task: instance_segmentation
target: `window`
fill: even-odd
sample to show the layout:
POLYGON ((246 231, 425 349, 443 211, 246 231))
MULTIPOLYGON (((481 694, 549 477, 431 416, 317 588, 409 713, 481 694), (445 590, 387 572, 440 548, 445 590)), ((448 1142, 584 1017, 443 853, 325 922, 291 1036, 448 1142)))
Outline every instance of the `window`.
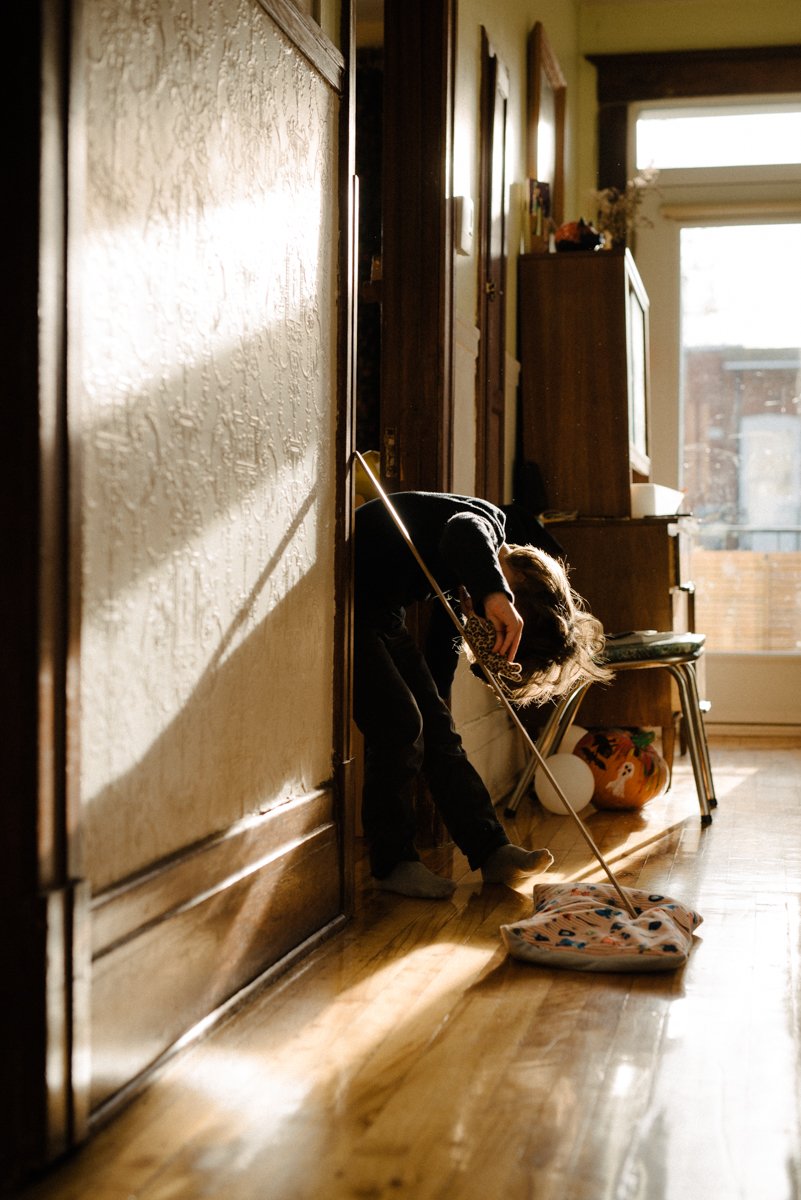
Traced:
POLYGON ((683 429, 683 482, 697 525, 690 568, 698 589, 698 616, 709 633, 710 648, 741 651, 801 651, 801 304, 801 223, 686 227, 681 230, 681 390, 683 429))
POLYGON ((644 107, 639 111, 636 122, 636 166, 639 171, 651 167, 659 169, 707 168, 780 164, 796 164, 801 162, 801 103, 795 102, 744 106, 740 104, 644 107))
MULTIPOLYGON (((707 636, 705 696, 712 702, 713 720, 724 724, 801 724, 801 135, 793 134, 790 146, 761 156, 784 160, 756 166, 744 134, 740 165, 719 165, 735 156, 690 153, 691 136, 684 125, 685 151, 681 166, 663 166, 643 202, 644 223, 636 231, 635 257, 650 297, 653 481, 684 489, 691 519, 682 522, 682 576, 695 584, 695 627, 707 636)), ((635 173, 635 118, 659 111, 687 116, 748 115, 743 97, 733 101, 644 103, 632 110, 629 176, 635 173)), ((753 103, 751 114, 768 117, 801 111, 801 97, 785 95, 767 104, 753 103)))

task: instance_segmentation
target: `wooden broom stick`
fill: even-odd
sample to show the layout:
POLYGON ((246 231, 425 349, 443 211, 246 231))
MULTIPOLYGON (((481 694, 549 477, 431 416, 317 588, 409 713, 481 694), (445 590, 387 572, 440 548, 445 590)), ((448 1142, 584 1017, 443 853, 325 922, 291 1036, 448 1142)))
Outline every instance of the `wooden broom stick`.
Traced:
MULTIPOLYGON (((476 652, 476 657, 487 680, 523 737, 525 742, 562 803, 618 894, 623 905, 631 917, 636 918, 637 913, 600 851, 590 833, 555 778, 546 761, 512 706, 501 684, 476 652)), ((401 518, 378 479, 360 452, 354 450, 354 455, 361 465, 402 537, 458 631, 460 638, 469 642, 465 629, 419 553, 401 518)))

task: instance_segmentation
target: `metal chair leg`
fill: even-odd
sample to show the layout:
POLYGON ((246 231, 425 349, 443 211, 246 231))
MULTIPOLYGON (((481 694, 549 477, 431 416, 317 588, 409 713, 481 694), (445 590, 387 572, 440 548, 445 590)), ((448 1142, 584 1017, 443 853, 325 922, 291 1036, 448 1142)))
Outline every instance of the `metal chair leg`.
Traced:
MULTIPOLYGON (((586 683, 577 686, 574 690, 557 702, 541 732, 536 744, 538 750, 544 759, 556 751, 566 733, 572 724, 581 702, 590 684, 586 683)), ((523 798, 529 791, 538 767, 538 760, 533 756, 529 763, 525 766, 514 792, 504 810, 505 816, 514 817, 523 798)))
POLYGON ((694 673, 688 664, 664 664, 678 684, 687 731, 688 743, 701 813, 701 822, 704 827, 712 823, 711 808, 716 804, 711 783, 711 774, 706 746, 706 737, 702 724, 694 673))
POLYGON ((691 694, 691 702, 695 720, 698 744, 700 751, 701 763, 706 783, 706 793, 710 809, 717 807, 718 802, 716 798, 708 750, 708 746, 704 724, 702 705, 698 694, 696 664, 690 661, 685 667, 688 687, 691 694))

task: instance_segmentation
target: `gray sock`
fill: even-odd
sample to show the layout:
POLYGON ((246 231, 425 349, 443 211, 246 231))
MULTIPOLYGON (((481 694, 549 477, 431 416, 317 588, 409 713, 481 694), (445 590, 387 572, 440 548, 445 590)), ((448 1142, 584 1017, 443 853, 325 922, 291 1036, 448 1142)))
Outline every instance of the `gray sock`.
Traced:
POLYGON ((553 857, 549 850, 545 849, 528 850, 512 844, 506 844, 491 853, 481 868, 483 880, 490 883, 514 883, 545 871, 554 862, 553 857))
POLYGON ((420 861, 405 861, 400 863, 384 878, 375 880, 375 886, 379 889, 411 897, 431 899, 442 899, 450 897, 456 888, 455 882, 437 875, 424 866, 420 861))

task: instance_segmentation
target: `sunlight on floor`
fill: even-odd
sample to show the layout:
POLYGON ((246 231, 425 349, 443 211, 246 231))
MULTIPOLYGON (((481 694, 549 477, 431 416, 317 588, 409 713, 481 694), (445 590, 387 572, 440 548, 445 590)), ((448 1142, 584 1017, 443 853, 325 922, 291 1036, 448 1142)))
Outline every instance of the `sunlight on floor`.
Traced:
MULTIPOLYGON (((455 1000, 499 952, 496 946, 487 949, 437 941, 410 949, 404 956, 372 971, 367 978, 332 995, 330 1005, 320 1010, 311 1024, 279 1045, 273 1035, 268 1059, 250 1048, 244 1050, 220 1044, 207 1046, 186 1080, 190 1088, 203 1096, 217 1113, 233 1113, 248 1124, 258 1124, 268 1108, 272 1124, 292 1120, 321 1088, 337 1090, 337 1077, 348 1078, 356 1071, 359 1060, 368 1061, 387 1036, 387 1007, 396 1007, 398 993, 404 991, 404 978, 412 983, 403 1012, 407 1021, 418 1021, 422 1008, 429 1012, 441 1007, 447 1015, 455 1000), (328 1007, 361 1012, 358 1022, 347 1023, 346 1036, 333 1038, 327 1025, 328 1007)), ((396 1034, 403 1023, 403 1017, 396 1019, 396 1034)))

